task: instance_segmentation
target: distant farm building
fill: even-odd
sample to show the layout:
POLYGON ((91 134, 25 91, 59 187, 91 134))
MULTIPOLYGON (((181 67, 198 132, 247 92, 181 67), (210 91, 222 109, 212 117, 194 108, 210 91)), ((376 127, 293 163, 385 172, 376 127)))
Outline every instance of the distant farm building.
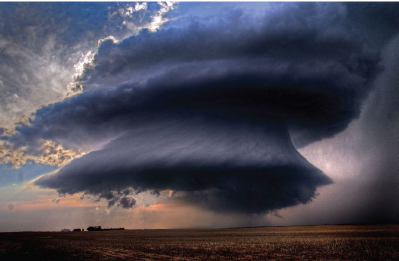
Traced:
POLYGON ((65 228, 60 231, 62 232, 71 232, 70 229, 65 229, 65 228))
POLYGON ((87 231, 102 231, 102 230, 101 226, 91 226, 87 228, 87 231))

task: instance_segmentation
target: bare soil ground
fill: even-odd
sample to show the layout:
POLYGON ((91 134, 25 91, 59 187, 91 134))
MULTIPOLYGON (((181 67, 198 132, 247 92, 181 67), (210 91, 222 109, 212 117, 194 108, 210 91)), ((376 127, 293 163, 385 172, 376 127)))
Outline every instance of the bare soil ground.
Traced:
POLYGON ((276 227, 221 229, 192 229, 170 230, 135 230, 91 232, 28 232, 0 233, 0 260, 166 260, 399 260, 399 225, 385 225, 353 226, 345 225, 341 226, 276 227))

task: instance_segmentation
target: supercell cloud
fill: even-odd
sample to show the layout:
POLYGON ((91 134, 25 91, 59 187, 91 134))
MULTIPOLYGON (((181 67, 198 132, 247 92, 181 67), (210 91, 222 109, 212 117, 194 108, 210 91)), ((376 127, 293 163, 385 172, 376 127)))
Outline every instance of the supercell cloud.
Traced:
POLYGON ((135 195, 148 191, 158 196, 161 191, 174 191, 172 199, 221 212, 265 213, 286 207, 309 203, 316 195, 316 187, 331 184, 332 180, 298 153, 294 146, 302 147, 325 138, 329 138, 346 129, 350 122, 359 117, 362 103, 369 93, 372 81, 381 70, 379 51, 366 42, 367 38, 344 5, 338 4, 283 4, 256 16, 245 9, 224 10, 223 15, 209 19, 193 16, 189 19, 173 19, 157 31, 143 29, 138 34, 117 42, 112 39, 102 41, 90 67, 85 68, 81 78, 83 93, 64 101, 39 109, 30 124, 18 127, 16 134, 3 138, 17 148, 25 145, 31 154, 41 153, 39 145, 47 139, 61 144, 68 149, 92 151, 72 161, 54 174, 43 176, 34 183, 40 187, 56 189, 61 194, 84 193, 108 200, 108 207, 116 205, 125 208, 132 208, 136 203, 135 195))

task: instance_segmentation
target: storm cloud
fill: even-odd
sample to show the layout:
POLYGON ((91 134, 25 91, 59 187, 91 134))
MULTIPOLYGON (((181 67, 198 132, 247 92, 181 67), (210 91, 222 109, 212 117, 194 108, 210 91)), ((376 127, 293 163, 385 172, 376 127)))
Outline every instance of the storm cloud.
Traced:
POLYGON ((309 202, 315 197, 317 187, 332 183, 331 179, 311 164, 297 152, 292 142, 299 147, 333 136, 347 128, 348 124, 359 116, 362 102, 368 94, 374 77, 380 72, 378 51, 369 47, 362 32, 347 17, 345 6, 337 4, 288 4, 283 8, 259 16, 252 16, 242 10, 227 11, 224 16, 207 23, 195 18, 183 25, 173 26, 175 21, 155 33, 143 29, 139 34, 117 43, 111 40, 103 41, 94 57, 94 66, 86 69, 82 77, 85 92, 75 97, 40 109, 31 124, 18 127, 17 133, 6 140, 16 147, 25 146, 33 153, 39 153, 37 147, 43 140, 53 140, 67 147, 93 151, 67 165, 54 174, 42 177, 34 183, 39 186, 56 189, 63 194, 86 193, 105 198, 112 207, 116 202, 127 209, 137 204, 134 198, 120 195, 107 197, 107 193, 132 189, 137 193, 152 191, 156 194, 164 190, 174 191, 176 199, 219 211, 254 213, 261 213, 309 202))
POLYGON ((174 197, 220 211, 261 212, 308 202, 313 198, 317 186, 330 184, 331 180, 305 160, 294 148, 290 142, 285 126, 270 120, 266 123, 250 122, 246 118, 239 122, 236 118, 230 122, 198 118, 182 121, 162 121, 146 124, 127 132, 109 143, 101 150, 92 152, 68 165, 53 176, 46 176, 36 181, 36 185, 57 188, 59 193, 76 193, 84 191, 108 200, 112 206, 119 197, 119 193, 110 192, 131 188, 138 192, 170 190, 178 192, 174 197), (107 196, 100 194, 108 190, 107 196))

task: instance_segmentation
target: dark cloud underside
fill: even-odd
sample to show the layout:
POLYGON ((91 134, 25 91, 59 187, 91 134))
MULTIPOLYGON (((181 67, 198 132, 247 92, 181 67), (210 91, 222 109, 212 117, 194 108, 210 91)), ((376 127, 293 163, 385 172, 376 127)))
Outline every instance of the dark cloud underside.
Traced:
POLYGON ((106 195, 99 195, 105 191, 114 191, 132 188, 136 191, 146 191, 173 190, 181 193, 175 196, 195 204, 204 205, 216 210, 257 213, 308 202, 314 197, 317 186, 329 184, 331 180, 305 160, 292 146, 285 127, 271 120, 266 124, 250 122, 246 119, 242 121, 222 122, 202 117, 183 121, 158 121, 154 124, 145 125, 128 132, 107 144, 102 150, 90 153, 86 156, 76 160, 61 170, 55 175, 42 178, 35 183, 40 186, 55 188, 61 193, 75 193, 84 191, 104 198, 113 202, 114 194, 110 192, 106 195))

